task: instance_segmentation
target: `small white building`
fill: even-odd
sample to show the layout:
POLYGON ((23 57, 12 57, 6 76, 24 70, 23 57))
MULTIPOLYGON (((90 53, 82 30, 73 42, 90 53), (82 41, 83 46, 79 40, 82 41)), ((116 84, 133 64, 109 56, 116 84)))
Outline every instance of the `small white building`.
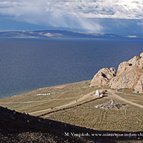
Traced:
POLYGON ((100 94, 99 90, 96 90, 95 95, 97 96, 101 95, 100 94))
POLYGON ((95 96, 100 98, 103 97, 103 93, 101 91, 97 90, 96 89, 95 96))

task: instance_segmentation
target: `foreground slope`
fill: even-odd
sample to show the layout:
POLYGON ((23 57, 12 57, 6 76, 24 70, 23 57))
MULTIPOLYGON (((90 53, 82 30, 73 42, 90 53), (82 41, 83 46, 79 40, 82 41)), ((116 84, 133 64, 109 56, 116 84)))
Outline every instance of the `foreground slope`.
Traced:
POLYGON ((43 118, 61 121, 70 124, 84 127, 91 128, 95 130, 118 131, 128 131, 135 132, 143 130, 143 109, 139 107, 140 106, 143 106, 143 94, 137 95, 139 94, 134 94, 127 91, 117 91, 111 90, 112 92, 108 89, 108 96, 103 98, 97 98, 93 96, 95 91, 100 88, 94 87, 90 87, 90 81, 85 81, 76 83, 58 86, 39 89, 19 96, 14 96, 2 99, 0 99, 0 105, 4 107, 8 107, 10 109, 25 113, 28 113, 35 116, 39 116, 43 118), (111 100, 120 105, 124 104, 127 105, 123 108, 117 109, 108 109, 108 110, 97 108, 95 107, 101 104, 111 101, 111 100), (117 98, 115 94, 121 97, 123 98, 117 98), (135 105, 140 105, 136 107, 135 105))
POLYGON ((1 107, 0 108, 0 143, 18 143, 16 142, 25 143, 37 142, 40 143, 76 143, 74 142, 88 143, 90 139, 89 140, 87 139, 75 137, 66 137, 64 133, 64 132, 73 131, 74 127, 76 131, 84 130, 85 129, 75 127, 70 125, 59 122, 54 121, 50 120, 46 120, 39 118, 33 117, 27 114, 25 114, 19 113, 13 110, 9 110, 5 108, 1 107))
MULTIPOLYGON (((0 143, 19 143, 17 142, 24 143, 31 143, 35 142, 42 143, 93 143, 97 141, 100 143, 107 141, 107 142, 114 143, 118 142, 117 139, 122 139, 122 137, 116 138, 118 137, 110 137, 112 136, 104 137, 94 136, 92 135, 101 134, 123 134, 123 132, 117 132, 111 131, 113 132, 101 131, 97 131, 89 129, 71 125, 51 120, 47 120, 31 116, 27 114, 25 114, 19 113, 13 110, 10 110, 6 108, 0 107, 0 143), (70 135, 65 135, 65 133, 69 134, 70 135)), ((128 139, 128 136, 123 139, 128 139)), ((130 138, 135 139, 135 136, 130 138)), ((130 134, 127 131, 126 134, 130 134)))

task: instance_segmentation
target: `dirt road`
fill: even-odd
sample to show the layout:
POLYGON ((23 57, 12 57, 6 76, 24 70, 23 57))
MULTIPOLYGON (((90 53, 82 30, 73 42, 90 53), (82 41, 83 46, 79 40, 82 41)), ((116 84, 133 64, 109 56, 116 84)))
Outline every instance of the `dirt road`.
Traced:
POLYGON ((50 108, 46 109, 33 112, 29 113, 32 115, 33 115, 37 114, 35 115, 40 114, 47 112, 50 112, 54 110, 58 110, 61 109, 61 110, 67 107, 71 107, 82 103, 98 98, 95 96, 91 96, 95 93, 93 92, 91 92, 83 96, 76 100, 74 100, 66 104, 52 108, 50 108))
POLYGON ((135 103, 124 98, 116 94, 115 91, 111 90, 108 90, 109 94, 109 97, 112 97, 120 100, 124 102, 132 105, 143 109, 143 105, 141 105, 137 103, 135 103))

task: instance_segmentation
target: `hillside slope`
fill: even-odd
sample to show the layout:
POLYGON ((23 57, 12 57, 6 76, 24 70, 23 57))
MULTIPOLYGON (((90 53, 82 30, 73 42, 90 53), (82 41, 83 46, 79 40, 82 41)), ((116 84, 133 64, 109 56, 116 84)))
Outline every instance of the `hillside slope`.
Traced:
POLYGON ((31 115, 19 113, 15 111, 9 110, 6 108, 0 107, 0 143, 19 143, 17 142, 24 143, 68 143, 77 143, 75 142, 87 143, 90 141, 89 140, 81 138, 73 137, 66 137, 64 133, 64 131, 73 130, 73 127, 69 125, 62 123, 50 120, 46 120, 35 117, 29 116, 31 115))
MULTIPOLYGON (((119 132, 97 131, 90 129, 80 127, 56 121, 43 119, 31 116, 27 114, 23 114, 6 108, 0 107, 0 143, 51 143, 94 143, 98 141, 98 143, 108 142, 111 143, 120 143, 117 139, 121 138, 122 140, 122 137, 102 137, 89 136, 86 134, 116 134, 121 134, 124 132, 119 132), (71 133, 76 135, 71 137, 71 133), (67 135, 66 137, 65 133, 70 134, 69 136, 67 135), (77 134, 80 134, 81 136, 77 136, 77 134), (83 133, 85 137, 82 137, 83 133)), ((135 139, 134 137, 133 137, 129 139, 135 139)), ((129 137, 125 138, 123 139, 128 139, 128 138, 129 137)), ((125 141, 123 141, 120 142, 124 142, 125 141)))

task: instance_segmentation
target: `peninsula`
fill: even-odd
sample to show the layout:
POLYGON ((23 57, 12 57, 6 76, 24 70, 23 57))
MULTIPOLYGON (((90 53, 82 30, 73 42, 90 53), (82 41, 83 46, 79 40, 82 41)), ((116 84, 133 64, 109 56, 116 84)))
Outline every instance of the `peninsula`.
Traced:
POLYGON ((143 123, 142 125, 143 117, 143 89, 142 85, 143 77, 143 52, 138 56, 134 56, 131 60, 121 63, 118 68, 117 71, 113 68, 103 68, 95 75, 91 81, 83 81, 76 83, 62 85, 51 87, 42 88, 23 94, 0 99, 0 105, 16 111, 28 114, 46 119, 50 119, 67 123, 88 128, 93 129, 99 130, 116 131, 128 131, 135 132, 143 130, 143 123), (104 94, 102 96, 97 96, 97 91, 104 94))

